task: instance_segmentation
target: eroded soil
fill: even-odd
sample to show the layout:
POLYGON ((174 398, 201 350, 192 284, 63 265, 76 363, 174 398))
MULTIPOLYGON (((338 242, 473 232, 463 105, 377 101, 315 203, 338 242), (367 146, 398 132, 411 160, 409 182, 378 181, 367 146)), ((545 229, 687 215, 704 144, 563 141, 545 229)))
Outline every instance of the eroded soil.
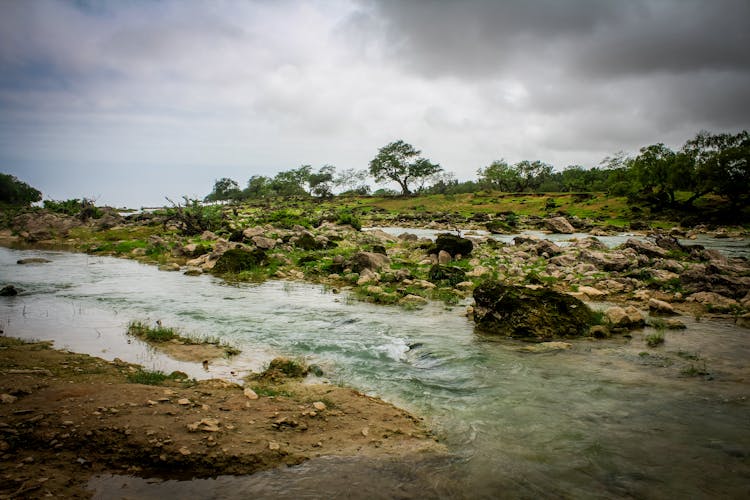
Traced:
POLYGON ((440 453, 444 451, 419 419, 391 405, 349 389, 328 385, 310 385, 292 381, 265 387, 258 399, 251 399, 241 387, 221 380, 174 382, 159 386, 130 383, 127 377, 136 371, 135 365, 52 349, 49 343, 27 343, 0 336, 0 498, 37 498, 41 497, 90 498, 86 483, 93 475, 105 473, 167 478, 211 477, 229 474, 248 474, 273 467, 297 464, 317 456, 349 456, 365 454, 372 457, 407 456, 411 454, 440 453))

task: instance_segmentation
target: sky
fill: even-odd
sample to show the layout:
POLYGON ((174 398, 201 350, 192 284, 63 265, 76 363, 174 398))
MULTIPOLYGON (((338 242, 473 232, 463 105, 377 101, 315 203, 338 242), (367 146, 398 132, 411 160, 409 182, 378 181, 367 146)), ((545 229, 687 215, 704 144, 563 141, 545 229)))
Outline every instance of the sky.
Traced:
POLYGON ((476 179, 476 170, 495 161, 543 160, 559 170, 574 164, 592 167, 617 152, 637 153, 640 147, 660 142, 676 149, 701 130, 735 133, 750 128, 750 0, 465 0, 461 1, 377 0, 264 1, 130 0, 1 0, 0 5, 0 172, 10 173, 42 191, 46 199, 93 198, 99 204, 133 207, 164 205, 165 198, 204 197, 219 177, 230 177, 244 187, 251 176, 274 174, 304 165, 365 169, 381 147, 398 139, 406 141, 461 180, 476 179))

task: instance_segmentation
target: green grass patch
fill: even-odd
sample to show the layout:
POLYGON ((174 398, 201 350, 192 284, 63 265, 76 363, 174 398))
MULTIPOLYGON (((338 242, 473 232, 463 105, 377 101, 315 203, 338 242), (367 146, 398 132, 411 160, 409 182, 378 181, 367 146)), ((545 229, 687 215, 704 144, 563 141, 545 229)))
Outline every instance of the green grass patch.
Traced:
POLYGON ((665 342, 665 336, 663 330, 658 330, 652 333, 645 336, 645 340, 647 345, 652 348, 659 346, 665 342))

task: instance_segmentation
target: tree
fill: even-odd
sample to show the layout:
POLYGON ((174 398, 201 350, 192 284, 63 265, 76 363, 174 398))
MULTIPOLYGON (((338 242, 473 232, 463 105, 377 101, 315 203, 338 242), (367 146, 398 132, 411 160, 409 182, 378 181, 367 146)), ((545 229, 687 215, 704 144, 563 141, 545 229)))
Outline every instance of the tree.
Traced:
POLYGON ((433 164, 428 160, 419 156, 421 152, 402 140, 398 140, 381 148, 375 158, 370 162, 369 168, 370 173, 378 183, 390 180, 398 183, 402 191, 402 195, 410 195, 409 183, 430 176, 443 170, 439 164, 433 164))
POLYGON ((322 166, 317 173, 311 173, 308 178, 308 184, 310 188, 310 192, 315 196, 320 197, 327 198, 333 195, 332 191, 335 167, 331 165, 322 166))
POLYGON ((272 179, 265 176, 256 176, 251 177, 248 181, 247 186, 242 193, 242 197, 246 199, 257 199, 266 197, 272 195, 272 186, 271 188, 272 179))
POLYGON ((683 148, 683 152, 692 163, 695 169, 695 183, 694 194, 685 203, 689 204, 699 197, 711 192, 727 197, 733 206, 737 206, 750 195, 750 135, 746 130, 736 134, 712 134, 705 131, 700 131, 695 138, 687 142, 683 148))
POLYGON ((19 180, 15 176, 8 174, 0 173, 0 203, 17 206, 27 206, 42 199, 42 193, 29 185, 19 180))
POLYGON ((212 192, 204 198, 204 201, 218 201, 235 200, 239 198, 241 193, 238 182, 225 177, 215 181, 214 187, 212 192))
POLYGON ((274 178, 271 183, 271 187, 277 196, 306 196, 308 193, 305 187, 308 185, 312 169, 311 165, 303 165, 298 168, 292 170, 279 172, 274 178))
POLYGON ((551 176, 553 168, 551 165, 538 160, 533 161, 523 160, 515 165, 515 169, 517 170, 521 180, 521 191, 535 191, 551 176))
POLYGON ((480 182, 487 183, 494 189, 504 192, 514 192, 520 190, 521 182, 521 178, 520 174, 516 168, 509 165, 504 159, 494 161, 488 166, 478 170, 478 174, 480 182))
POLYGON ((370 190, 369 186, 367 186, 366 181, 368 174, 367 170, 359 170, 351 168, 339 172, 333 181, 335 186, 341 189, 342 194, 348 193, 363 194, 368 194, 370 190))

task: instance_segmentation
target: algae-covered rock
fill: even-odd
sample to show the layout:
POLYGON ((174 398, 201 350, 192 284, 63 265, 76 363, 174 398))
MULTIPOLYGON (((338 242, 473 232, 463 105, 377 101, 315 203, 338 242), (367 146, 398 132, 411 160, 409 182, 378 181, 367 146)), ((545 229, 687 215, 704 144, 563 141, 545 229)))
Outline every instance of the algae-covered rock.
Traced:
POLYGON ((251 251, 240 249, 229 249, 221 255, 212 269, 212 272, 216 274, 237 273, 254 268, 264 263, 266 259, 266 255, 264 251, 257 249, 251 251))
POLYGON ((451 266, 446 266, 434 264, 429 271, 428 276, 429 281, 438 285, 447 285, 454 287, 459 283, 466 281, 466 272, 460 268, 451 266))
POLYGON ((586 335, 593 320, 593 314, 585 304, 575 297, 546 288, 533 289, 521 286, 507 285, 501 282, 489 280, 479 285, 474 291, 475 306, 474 317, 477 329, 484 332, 517 338, 547 340, 563 337, 574 337, 586 335))
POLYGON ((471 240, 449 233, 443 233, 437 235, 435 243, 432 249, 432 253, 438 254, 442 250, 447 252, 453 257, 460 255, 464 257, 468 256, 473 251, 473 244, 471 240))

